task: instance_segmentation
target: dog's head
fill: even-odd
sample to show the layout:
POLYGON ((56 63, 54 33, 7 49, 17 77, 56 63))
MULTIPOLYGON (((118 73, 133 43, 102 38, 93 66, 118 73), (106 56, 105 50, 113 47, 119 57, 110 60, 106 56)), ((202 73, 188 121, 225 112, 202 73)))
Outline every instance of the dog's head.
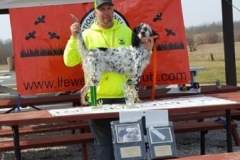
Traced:
MULTIPOLYGON (((133 30, 132 40, 132 44, 134 47, 138 47, 140 45, 141 39, 146 38, 157 35, 158 36, 159 36, 157 32, 152 29, 148 24, 144 23, 140 23, 140 24, 136 26, 133 30)), ((154 41, 155 43, 155 38, 154 41)))
POLYGON ((143 38, 147 38, 151 36, 158 35, 157 32, 154 31, 148 24, 144 23, 139 23, 141 24, 137 25, 135 29, 134 30, 134 31, 138 36, 140 39, 143 38))
POLYGON ((138 140, 139 134, 139 132, 137 128, 136 128, 129 127, 125 129, 120 131, 119 136, 124 138, 124 140, 131 141, 138 140))

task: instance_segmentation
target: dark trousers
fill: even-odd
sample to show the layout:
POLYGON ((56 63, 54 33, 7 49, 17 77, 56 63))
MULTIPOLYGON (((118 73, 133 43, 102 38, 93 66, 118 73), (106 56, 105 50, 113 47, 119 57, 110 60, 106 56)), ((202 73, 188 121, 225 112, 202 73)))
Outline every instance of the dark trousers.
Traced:
MULTIPOLYGON (((96 150, 97 160, 114 160, 114 154, 113 149, 112 136, 110 122, 118 120, 118 118, 110 118, 106 119, 98 119, 90 120, 89 123, 91 130, 91 131, 95 138, 94 141, 94 145, 96 150)), ((108 104, 125 103, 125 99, 123 98, 120 98, 116 99, 101 99, 103 103, 104 104, 108 104)))

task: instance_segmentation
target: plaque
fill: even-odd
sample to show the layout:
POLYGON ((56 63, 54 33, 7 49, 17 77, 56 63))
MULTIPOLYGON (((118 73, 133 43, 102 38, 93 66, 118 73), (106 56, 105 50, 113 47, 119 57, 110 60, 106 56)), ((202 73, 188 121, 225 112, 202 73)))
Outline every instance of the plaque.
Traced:
POLYGON ((121 159, 122 158, 128 158, 141 157, 142 153, 141 155, 141 150, 140 146, 135 146, 133 147, 124 147, 120 148, 121 159))
POLYGON ((145 160, 146 158, 146 147, 144 139, 143 131, 142 120, 138 120, 137 122, 121 123, 118 122, 120 121, 113 121, 111 122, 112 136, 114 151, 115 160, 145 160))
POLYGON ((162 143, 173 142, 173 139, 170 127, 166 127, 156 128, 150 127, 149 130, 150 140, 152 145, 153 144, 162 143))
POLYGON ((147 128, 147 133, 150 155, 151 159, 166 158, 178 157, 177 152, 175 137, 171 123, 169 126, 167 126, 151 127, 147 128))
POLYGON ((172 153, 171 145, 165 145, 161 146, 156 146, 155 145, 154 150, 156 157, 161 157, 170 156, 174 153, 172 153))

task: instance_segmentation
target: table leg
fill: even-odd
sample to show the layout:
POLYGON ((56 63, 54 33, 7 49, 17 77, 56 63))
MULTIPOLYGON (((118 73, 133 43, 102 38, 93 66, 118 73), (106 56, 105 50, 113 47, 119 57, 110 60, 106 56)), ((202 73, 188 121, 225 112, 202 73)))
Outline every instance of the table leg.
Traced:
POLYGON ((12 128, 13 132, 14 146, 15 156, 16 160, 21 160, 21 154, 19 142, 19 129, 18 125, 13 125, 12 128))
POLYGON ((205 131, 201 131, 200 133, 200 137, 201 141, 200 144, 201 151, 201 155, 205 155, 205 134, 206 132, 205 131))
POLYGON ((227 152, 231 152, 233 151, 232 146, 232 135, 231 120, 231 111, 232 110, 228 109, 226 111, 226 132, 227 132, 226 134, 227 138, 226 136, 227 140, 227 152))
POLYGON ((9 113, 13 111, 14 109, 15 111, 15 107, 14 107, 9 110, 4 113, 9 113))

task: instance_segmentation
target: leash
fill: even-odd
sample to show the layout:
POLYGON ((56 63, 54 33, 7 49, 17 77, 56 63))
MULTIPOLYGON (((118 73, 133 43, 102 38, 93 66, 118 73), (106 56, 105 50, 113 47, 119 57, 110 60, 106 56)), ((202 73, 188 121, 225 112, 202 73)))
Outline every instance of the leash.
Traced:
POLYGON ((151 100, 154 100, 155 98, 156 87, 156 83, 157 77, 156 79, 157 75, 157 46, 155 42, 154 47, 152 55, 153 53, 153 80, 152 89, 151 100))

